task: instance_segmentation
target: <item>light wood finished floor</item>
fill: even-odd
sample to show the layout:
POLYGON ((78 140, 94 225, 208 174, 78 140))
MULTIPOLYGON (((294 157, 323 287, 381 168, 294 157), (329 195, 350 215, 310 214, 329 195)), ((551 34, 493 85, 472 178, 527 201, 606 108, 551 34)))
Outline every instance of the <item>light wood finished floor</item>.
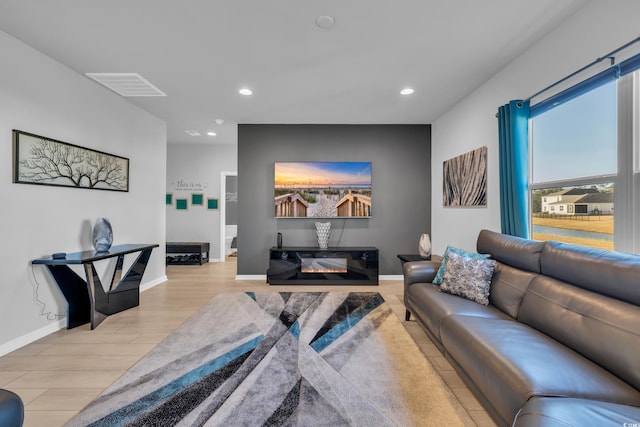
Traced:
POLYGON ((235 281, 237 259, 230 257, 225 263, 211 263, 200 266, 171 266, 167 268, 168 281, 142 293, 140 306, 109 317, 92 332, 87 325, 70 330, 61 330, 0 358, 0 386, 18 393, 25 403, 25 427, 49 427, 62 426, 78 412, 218 293, 240 291, 379 291, 391 306, 460 403, 477 426, 496 426, 447 362, 414 321, 404 322, 404 309, 401 299, 403 285, 401 281, 384 281, 378 286, 271 286, 261 281, 235 281))

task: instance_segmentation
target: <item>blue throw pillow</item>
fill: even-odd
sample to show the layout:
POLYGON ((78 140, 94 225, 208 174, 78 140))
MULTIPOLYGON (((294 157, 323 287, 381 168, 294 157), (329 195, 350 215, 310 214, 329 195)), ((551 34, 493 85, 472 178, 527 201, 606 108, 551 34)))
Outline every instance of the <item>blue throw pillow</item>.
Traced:
POLYGON ((491 256, 488 254, 481 254, 473 252, 466 251, 462 249, 450 246, 447 246, 440 266, 435 277, 432 282, 433 283, 439 285, 442 283, 442 280, 446 271, 446 266, 448 261, 449 253, 452 252, 462 256, 473 258, 477 258, 486 259, 491 256))

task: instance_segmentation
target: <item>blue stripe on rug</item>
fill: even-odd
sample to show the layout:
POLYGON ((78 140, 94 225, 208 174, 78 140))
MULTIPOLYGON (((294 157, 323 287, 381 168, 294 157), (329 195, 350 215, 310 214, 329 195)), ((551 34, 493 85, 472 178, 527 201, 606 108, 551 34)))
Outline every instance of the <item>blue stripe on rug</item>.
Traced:
POLYGON ((370 299, 375 297, 379 293, 358 293, 350 292, 340 305, 338 305, 330 315, 326 318, 325 322, 320 329, 319 328, 314 337, 310 342, 310 343, 314 342, 345 319, 350 316, 363 305, 367 303, 370 299))
POLYGON ((300 332, 300 328, 299 321, 297 321, 290 327, 289 332, 297 339, 295 340, 299 340, 300 332))
POLYGON ((319 353, 330 345, 364 318, 372 311, 374 310, 385 302, 383 298, 378 294, 377 294, 343 320, 337 324, 323 335, 309 345, 318 353, 319 353))
POLYGON ((226 365, 244 354, 253 350, 257 347, 264 337, 261 335, 214 359, 209 362, 186 373, 167 384, 110 414, 90 424, 91 427, 109 427, 122 426, 134 420, 145 412, 152 408, 157 406, 170 397, 198 381, 202 378, 222 368, 226 365))

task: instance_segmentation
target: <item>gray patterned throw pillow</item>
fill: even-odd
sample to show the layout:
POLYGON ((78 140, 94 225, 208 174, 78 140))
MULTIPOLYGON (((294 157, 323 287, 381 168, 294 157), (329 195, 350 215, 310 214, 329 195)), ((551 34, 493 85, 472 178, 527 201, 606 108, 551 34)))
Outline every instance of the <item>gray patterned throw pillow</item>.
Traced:
POLYGON ((451 246, 447 246, 442 259, 441 264, 439 268, 435 277, 432 282, 434 284, 440 285, 442 282, 445 273, 447 269, 447 264, 450 253, 455 253, 459 255, 462 255, 473 258, 488 258, 491 256, 488 254, 483 254, 472 252, 467 251, 460 248, 455 247, 451 246))
POLYGON ((484 305, 489 305, 490 284, 496 262, 490 259, 474 258, 454 253, 450 253, 440 290, 444 292, 460 296, 484 305))

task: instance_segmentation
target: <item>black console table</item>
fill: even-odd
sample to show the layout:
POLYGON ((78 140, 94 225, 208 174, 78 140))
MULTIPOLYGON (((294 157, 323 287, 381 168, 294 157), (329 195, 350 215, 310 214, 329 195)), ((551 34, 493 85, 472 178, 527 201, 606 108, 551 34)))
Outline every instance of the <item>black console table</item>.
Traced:
POLYGON ((31 264, 39 264, 46 265, 66 299, 68 304, 67 317, 67 330, 91 322, 91 329, 95 329, 107 316, 139 305, 139 287, 153 248, 158 247, 158 244, 126 244, 111 247, 108 252, 98 253, 94 251, 87 251, 67 254, 63 259, 48 257, 33 260, 31 264), (108 291, 105 292, 94 266, 95 261, 107 259, 117 257, 116 264, 108 291), (140 252, 138 256, 123 278, 122 273, 125 254, 140 252), (76 274, 68 265, 83 265, 86 277, 86 281, 76 274))
POLYGON ((322 249, 311 247, 283 247, 283 248, 270 248, 269 268, 267 272, 267 283, 275 285, 378 285, 379 261, 379 249, 374 247, 343 247, 322 249))

